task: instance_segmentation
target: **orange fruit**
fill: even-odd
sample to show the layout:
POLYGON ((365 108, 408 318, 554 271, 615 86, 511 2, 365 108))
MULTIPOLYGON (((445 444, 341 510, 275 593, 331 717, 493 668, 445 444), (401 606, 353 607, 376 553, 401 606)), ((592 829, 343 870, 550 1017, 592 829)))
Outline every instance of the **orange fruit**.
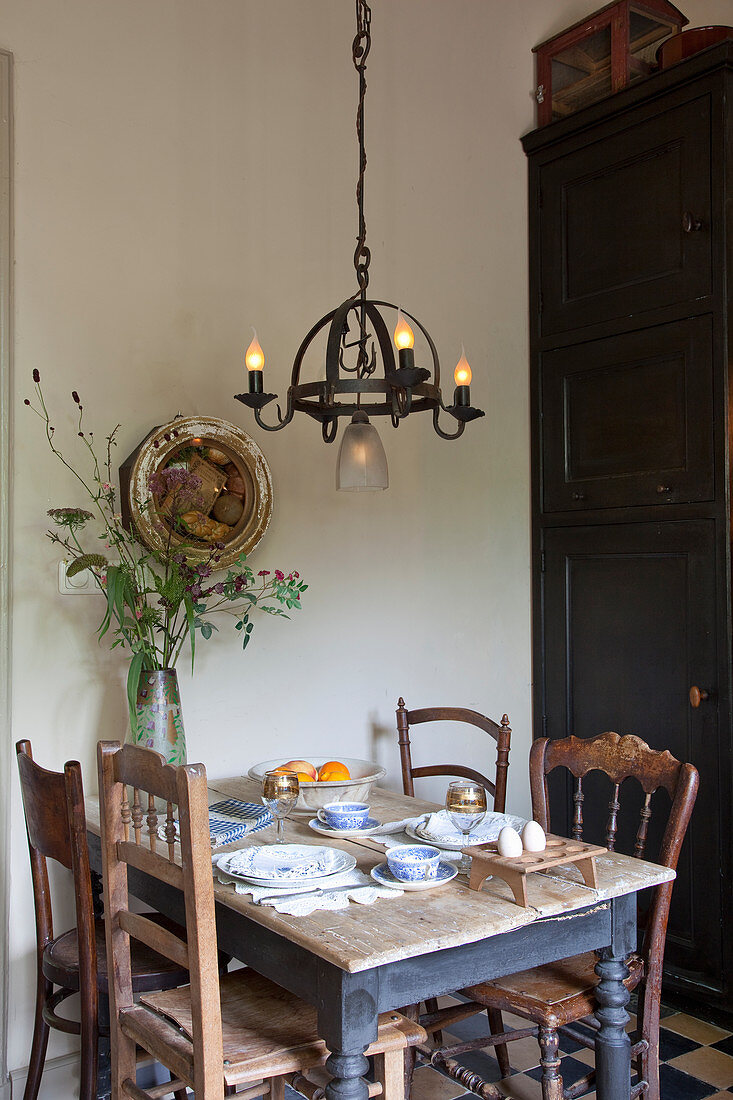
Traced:
MULTIPOLYGON (((299 783, 299 784, 315 782, 312 775, 298 770, 296 773, 299 783)), ((283 774, 294 771, 292 767, 281 766, 273 770, 273 774, 283 774)))
POLYGON ((330 761, 322 765, 318 773, 318 781, 337 781, 350 780, 351 778, 349 770, 343 763, 336 761, 330 761))
POLYGON ((293 771, 297 773, 302 773, 307 776, 306 781, 316 781, 318 775, 317 770, 312 764, 304 760, 291 760, 281 766, 285 769, 293 771))

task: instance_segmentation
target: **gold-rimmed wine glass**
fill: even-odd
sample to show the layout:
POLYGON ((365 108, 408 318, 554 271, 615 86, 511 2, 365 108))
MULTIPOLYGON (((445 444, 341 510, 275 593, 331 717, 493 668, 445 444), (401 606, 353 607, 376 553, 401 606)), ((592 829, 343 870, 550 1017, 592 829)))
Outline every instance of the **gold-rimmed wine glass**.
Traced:
POLYGON ((262 801, 277 822, 277 842, 284 843, 284 820, 292 811, 297 803, 299 791, 299 782, 297 774, 292 771, 277 770, 265 771, 262 783, 262 801))
MULTIPOLYGON (((486 791, 482 785, 470 780, 458 780, 450 783, 447 790, 445 806, 452 822, 464 835, 464 846, 467 846, 470 833, 483 819, 487 811, 486 791)), ((470 870, 471 862, 470 856, 463 854, 458 865, 458 873, 466 873, 470 870)))

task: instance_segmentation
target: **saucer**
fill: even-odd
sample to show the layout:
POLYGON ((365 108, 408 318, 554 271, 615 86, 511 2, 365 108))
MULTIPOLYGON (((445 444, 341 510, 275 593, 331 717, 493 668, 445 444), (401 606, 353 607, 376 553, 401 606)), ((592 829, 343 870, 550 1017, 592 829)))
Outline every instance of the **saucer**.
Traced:
POLYGON ((377 820, 370 817, 362 827, 354 829, 338 829, 330 826, 316 817, 309 821, 309 828, 324 836, 347 838, 354 836, 367 836, 373 833, 382 824, 377 820))
POLYGON ((408 891, 421 891, 444 885, 456 877, 458 871, 455 865, 442 861, 439 864, 436 878, 409 882, 402 881, 393 876, 386 862, 375 866, 371 871, 371 877, 380 885, 408 891))

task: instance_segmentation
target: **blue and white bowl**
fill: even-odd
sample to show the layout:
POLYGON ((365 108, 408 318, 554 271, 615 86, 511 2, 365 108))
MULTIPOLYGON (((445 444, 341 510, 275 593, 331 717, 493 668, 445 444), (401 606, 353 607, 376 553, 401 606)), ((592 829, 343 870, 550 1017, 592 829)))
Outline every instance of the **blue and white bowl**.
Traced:
POLYGON ((343 830, 357 830, 363 828, 369 817, 370 805, 359 802, 331 802, 318 811, 318 819, 334 829, 343 830))
POLYGON ((398 845, 387 850, 387 861, 389 869, 395 878, 405 882, 412 882, 435 879, 437 875, 441 856, 440 850, 434 847, 425 845, 398 845))

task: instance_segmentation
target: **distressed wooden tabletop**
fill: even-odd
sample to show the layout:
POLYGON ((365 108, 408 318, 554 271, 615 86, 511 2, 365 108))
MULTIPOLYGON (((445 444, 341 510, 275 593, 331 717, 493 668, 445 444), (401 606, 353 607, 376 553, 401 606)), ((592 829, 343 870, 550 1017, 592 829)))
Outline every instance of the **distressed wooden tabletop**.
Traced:
MULTIPOLYGON (((256 905, 229 886, 215 882, 216 900, 347 971, 357 972, 406 958, 485 939, 543 919, 564 920, 573 911, 674 878, 673 870, 611 852, 597 858, 598 889, 584 886, 573 866, 561 867, 528 876, 528 909, 517 905, 507 884, 496 878, 489 880, 480 892, 470 891, 462 875, 442 887, 422 892, 410 892, 379 900, 370 906, 351 904, 343 910, 314 912, 308 917, 279 914, 270 906, 256 905)), ((374 787, 370 798, 371 814, 384 823, 441 808, 435 804, 374 787)), ((260 803, 260 784, 245 777, 209 781, 211 803, 226 797, 260 803)), ((355 854, 358 867, 368 874, 375 865, 385 860, 385 848, 366 837, 355 840, 331 839, 329 845, 355 854)), ((309 815, 288 818, 285 825, 287 842, 325 843, 308 825, 309 815)), ((268 828, 218 851, 224 852, 270 841, 273 830, 268 828)), ((99 834, 99 804, 95 798, 87 799, 87 826, 93 832, 99 834)))

